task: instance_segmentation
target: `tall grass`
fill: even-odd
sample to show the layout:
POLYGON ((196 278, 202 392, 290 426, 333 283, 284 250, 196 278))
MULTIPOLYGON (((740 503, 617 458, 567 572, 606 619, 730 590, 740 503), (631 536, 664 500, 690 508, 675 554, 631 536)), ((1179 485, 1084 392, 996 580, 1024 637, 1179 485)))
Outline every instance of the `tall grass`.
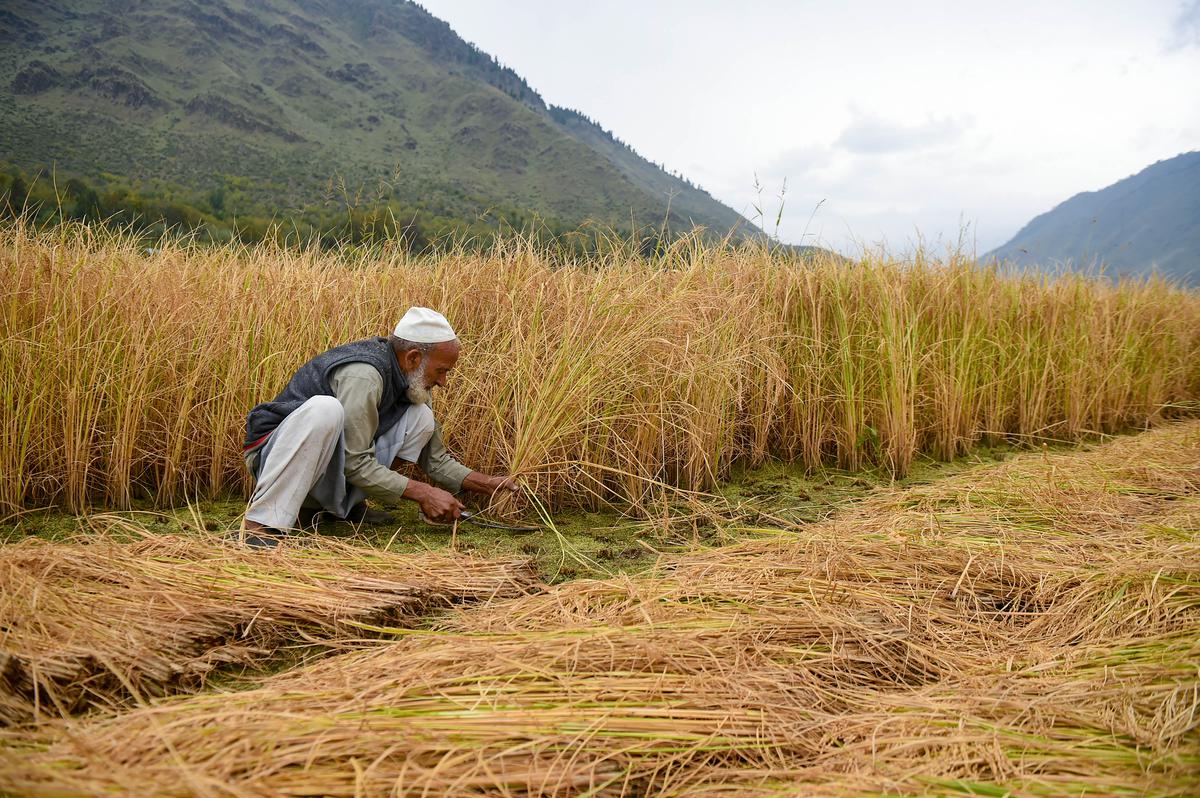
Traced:
POLYGON ((202 248, 175 243, 147 253, 135 240, 85 226, 38 232, 7 222, 0 237, 0 506, 9 511, 46 504, 123 506, 142 493, 166 502, 245 487, 239 444, 246 410, 277 392, 300 363, 333 344, 387 332, 408 305, 423 304, 443 310, 460 332, 466 351, 450 388, 436 397, 435 407, 461 460, 481 470, 518 472, 551 503, 590 505, 614 499, 641 503, 660 483, 700 489, 722 476, 734 461, 757 463, 771 457, 854 467, 876 463, 902 474, 919 452, 950 458, 983 438, 1066 439, 1140 425, 1200 399, 1200 296, 1156 280, 1118 284, 1081 277, 1008 276, 960 257, 799 261, 758 248, 720 249, 686 238, 652 260, 617 251, 596 261, 572 265, 515 237, 482 254, 459 250, 421 260, 387 250, 371 255, 257 248, 202 248))

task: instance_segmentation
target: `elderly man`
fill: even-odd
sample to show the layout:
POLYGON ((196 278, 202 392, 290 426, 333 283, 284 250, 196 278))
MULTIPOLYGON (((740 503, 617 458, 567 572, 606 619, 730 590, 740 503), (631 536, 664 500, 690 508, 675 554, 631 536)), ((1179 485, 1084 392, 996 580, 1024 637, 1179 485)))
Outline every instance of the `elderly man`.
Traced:
POLYGON ((427 308, 414 307, 408 310, 390 337, 367 339, 332 348, 302 365, 275 400, 257 405, 248 415, 244 455, 257 484, 245 515, 245 540, 251 546, 272 548, 297 521, 321 513, 340 519, 371 522, 379 519, 365 505, 366 498, 415 501, 428 518, 442 522, 457 519, 464 507, 453 495, 463 489, 482 494, 517 490, 515 479, 478 473, 455 461, 447 452, 429 403, 434 386, 444 387, 460 353, 457 336, 443 315, 427 308), (399 461, 415 463, 437 486, 402 476, 391 468, 399 461))

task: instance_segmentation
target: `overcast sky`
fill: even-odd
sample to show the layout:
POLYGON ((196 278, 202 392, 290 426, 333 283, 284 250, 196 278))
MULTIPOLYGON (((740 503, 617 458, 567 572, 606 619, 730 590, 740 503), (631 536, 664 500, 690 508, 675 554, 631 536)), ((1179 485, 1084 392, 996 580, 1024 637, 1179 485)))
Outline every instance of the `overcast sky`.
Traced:
POLYGON ((1100 189, 1155 162, 1200 147, 1200 0, 947 2, 821 2, 685 0, 418 0, 463 36, 521 74, 550 103, 578 109, 633 146, 640 154, 688 177, 746 216, 753 216, 755 174, 761 183, 771 230, 785 177, 787 188, 780 238, 791 243, 818 243, 846 251, 883 241, 896 251, 910 246, 919 232, 927 241, 956 240, 964 223, 979 254, 1006 241, 1028 220, 1080 191, 1100 189))

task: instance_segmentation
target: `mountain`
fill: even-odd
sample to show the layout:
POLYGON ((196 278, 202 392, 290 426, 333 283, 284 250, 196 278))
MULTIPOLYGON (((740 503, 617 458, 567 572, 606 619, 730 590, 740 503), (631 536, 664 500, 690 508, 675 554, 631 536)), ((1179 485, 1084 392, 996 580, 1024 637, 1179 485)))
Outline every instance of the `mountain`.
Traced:
POLYGON ((1024 265, 1068 262, 1086 266, 1098 261, 1106 265, 1108 273, 1116 275, 1141 275, 1155 268, 1163 275, 1191 284, 1200 284, 1200 152, 1189 152, 1157 163, 1102 190, 1077 194, 1050 211, 1034 218, 1009 242, 984 256, 1024 265))
POLYGON ((629 229, 631 225, 689 229, 694 222, 721 234, 748 222, 703 190, 643 158, 598 124, 573 110, 549 106, 518 74, 461 39, 446 23, 404 0, 9 0, 0 11, 0 160, 24 171, 49 170, 105 184, 119 179, 169 196, 179 192, 206 198, 205 212, 221 218, 250 213, 287 213, 318 206, 390 203, 393 209, 445 218, 486 216, 511 222, 535 216, 567 228, 588 221, 629 229))

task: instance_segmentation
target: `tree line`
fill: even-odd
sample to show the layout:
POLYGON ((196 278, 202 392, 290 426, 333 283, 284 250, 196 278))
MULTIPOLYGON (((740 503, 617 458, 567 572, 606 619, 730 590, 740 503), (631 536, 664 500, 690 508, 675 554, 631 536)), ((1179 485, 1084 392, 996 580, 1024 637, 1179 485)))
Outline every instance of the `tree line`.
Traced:
POLYGON ((187 236, 200 243, 257 243, 270 240, 280 244, 329 248, 383 244, 420 254, 451 243, 480 249, 491 245, 498 236, 519 233, 571 255, 585 255, 612 248, 614 241, 633 242, 644 255, 660 250, 664 244, 657 232, 573 224, 542 216, 518 207, 494 204, 486 206, 465 197, 433 197, 413 203, 393 197, 377 197, 358 206, 345 196, 281 212, 250 201, 234 187, 220 186, 208 192, 191 192, 175 187, 145 187, 108 175, 99 178, 65 177, 48 170, 31 173, 11 165, 0 166, 0 216, 21 216, 40 227, 77 220, 127 230, 139 235, 150 245, 166 236, 187 236))

